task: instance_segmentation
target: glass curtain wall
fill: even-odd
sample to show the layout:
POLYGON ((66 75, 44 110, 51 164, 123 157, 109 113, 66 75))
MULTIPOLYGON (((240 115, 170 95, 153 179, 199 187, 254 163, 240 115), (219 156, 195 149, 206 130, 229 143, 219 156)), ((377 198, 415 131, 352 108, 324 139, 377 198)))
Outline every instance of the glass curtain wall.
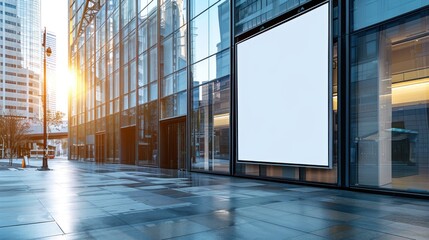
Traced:
POLYGON ((313 0, 269 0, 271 1, 263 0, 253 0, 251 1, 235 1, 235 33, 239 34, 243 33, 264 23, 272 19, 285 13, 296 9, 306 3, 313 0))
POLYGON ((158 166, 158 137, 159 119, 158 96, 158 21, 157 0, 151 1, 137 1, 138 19, 138 52, 137 79, 138 121, 138 165, 149 165, 158 166))
POLYGON ((186 12, 186 0, 169 0, 162 3, 164 4, 160 6, 160 39, 161 45, 160 50, 161 100, 161 119, 169 118, 186 115, 187 113, 187 73, 186 69, 187 65, 187 35, 186 12))
POLYGON ((106 47, 107 69, 107 82, 105 86, 107 91, 106 106, 106 119, 105 117, 106 125, 106 150, 107 148, 106 159, 107 162, 119 162, 119 110, 120 102, 119 104, 120 81, 120 68, 119 70, 120 62, 120 17, 119 0, 110 0, 105 4, 108 4, 107 9, 107 27, 106 31, 107 35, 106 41, 107 41, 106 47))
POLYGON ((191 91, 192 96, 191 101, 192 108, 190 112, 191 124, 191 170, 206 171, 225 173, 229 173, 230 165, 230 57, 230 3, 228 0, 214 1, 206 1, 192 0, 190 8, 190 46, 191 60, 190 79, 192 88, 191 91))
MULTIPOLYGON (((429 59, 429 11, 425 10, 410 16, 402 17, 381 25, 375 26, 351 35, 350 59, 351 103, 350 107, 351 135, 351 182, 353 186, 380 188, 420 192, 429 192, 429 59)), ((359 17, 354 17, 356 26, 360 26, 359 17)))
POLYGON ((120 122, 121 128, 135 124, 137 95, 136 97, 137 82, 136 80, 137 76, 136 69, 137 62, 136 55, 137 57, 136 27, 137 22, 136 13, 136 0, 123 0, 121 3, 121 27, 122 31, 120 45, 121 43, 121 58, 120 89, 120 105, 121 117, 120 122))
POLYGON ((106 122, 105 118, 106 114, 106 78, 107 74, 106 67, 106 32, 109 27, 110 29, 109 23, 106 19, 106 5, 104 5, 97 14, 96 23, 97 28, 96 33, 96 55, 95 62, 96 60, 95 75, 95 132, 97 133, 106 132, 106 122))

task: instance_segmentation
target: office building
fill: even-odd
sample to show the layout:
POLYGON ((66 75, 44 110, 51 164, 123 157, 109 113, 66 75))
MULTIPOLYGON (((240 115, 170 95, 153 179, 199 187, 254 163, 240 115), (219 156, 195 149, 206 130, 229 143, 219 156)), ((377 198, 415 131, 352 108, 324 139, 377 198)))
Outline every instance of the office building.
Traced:
POLYGON ((39 82, 41 69, 41 57, 40 10, 40 1, 18 0, 8 0, 4 1, 0 1, 1 32, 0 38, 1 52, 0 56, 1 78, 0 96, 1 102, 0 106, 3 115, 10 113, 36 119, 39 117, 40 100, 40 86, 39 82))
POLYGON ((74 73, 75 81, 69 107, 69 158, 108 163, 119 163, 257 178, 279 181, 321 184, 346 188, 428 195, 429 191, 429 79, 429 1, 356 0, 350 1, 329 0, 217 1, 178 0, 148 1, 123 0, 85 1, 69 0, 70 66, 74 73))

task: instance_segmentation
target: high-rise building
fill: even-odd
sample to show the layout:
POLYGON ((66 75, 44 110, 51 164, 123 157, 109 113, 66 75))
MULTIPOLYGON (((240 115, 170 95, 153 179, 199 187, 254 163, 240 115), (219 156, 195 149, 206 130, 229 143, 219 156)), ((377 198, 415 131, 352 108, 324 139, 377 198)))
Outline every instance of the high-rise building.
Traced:
POLYGON ((0 107, 2 114, 8 112, 30 118, 39 118, 40 95, 39 84, 41 66, 40 5, 40 0, 24 0, 9 0, 7 1, 0 1, 0 6, 1 10, 0 14, 1 22, 0 40, 1 44, 0 64, 1 70, 1 81, 0 96, 1 102, 0 107))
POLYGON ((70 97, 69 116, 70 158, 211 173, 260 178, 270 180, 320 184, 345 188, 429 195, 429 20, 429 3, 425 1, 353 0, 349 1, 327 0, 262 0, 246 1, 154 0, 150 1, 124 0, 70 0, 70 67, 74 70, 76 82, 70 97))
POLYGON ((56 35, 53 33, 48 31, 46 35, 46 46, 51 48, 52 52, 50 56, 46 58, 47 84, 47 108, 51 113, 55 113, 56 112, 57 94, 56 96, 57 86, 57 63, 56 65, 57 60, 56 53, 57 53, 56 44, 56 35))

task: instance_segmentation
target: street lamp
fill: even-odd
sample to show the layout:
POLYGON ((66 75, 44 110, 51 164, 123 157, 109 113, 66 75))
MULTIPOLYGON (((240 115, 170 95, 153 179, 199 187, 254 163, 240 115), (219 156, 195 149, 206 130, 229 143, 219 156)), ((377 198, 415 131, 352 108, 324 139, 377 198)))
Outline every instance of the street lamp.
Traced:
POLYGON ((50 170, 48 167, 48 163, 47 156, 48 152, 47 141, 47 99, 46 101, 47 95, 47 88, 46 67, 46 56, 50 57, 49 56, 53 53, 50 47, 46 48, 46 27, 44 30, 43 37, 43 41, 42 45, 44 49, 43 53, 44 53, 43 71, 44 71, 43 98, 43 148, 44 150, 42 167, 38 170, 50 170))

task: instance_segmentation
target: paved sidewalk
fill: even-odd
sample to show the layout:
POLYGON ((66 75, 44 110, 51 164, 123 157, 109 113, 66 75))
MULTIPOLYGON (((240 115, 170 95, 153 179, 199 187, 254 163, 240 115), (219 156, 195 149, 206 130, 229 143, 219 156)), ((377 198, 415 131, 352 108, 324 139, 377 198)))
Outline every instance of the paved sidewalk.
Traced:
MULTIPOLYGON (((31 168, 16 170, 0 171, 0 239, 149 239, 342 239, 429 239, 429 201, 423 200, 311 187, 213 175, 163 170, 124 165, 97 165, 93 163, 55 159, 48 162, 53 171, 41 172, 31 168)), ((34 166, 40 166, 42 161, 34 161, 34 166)))

